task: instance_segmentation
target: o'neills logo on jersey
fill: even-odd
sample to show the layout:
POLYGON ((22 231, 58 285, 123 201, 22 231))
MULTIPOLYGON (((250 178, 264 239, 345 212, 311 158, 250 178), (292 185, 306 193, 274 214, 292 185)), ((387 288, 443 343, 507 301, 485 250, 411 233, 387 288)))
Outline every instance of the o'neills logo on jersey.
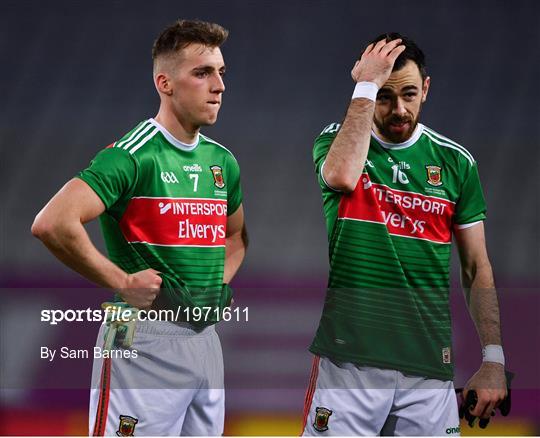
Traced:
POLYGON ((225 246, 227 212, 227 201, 219 199, 189 198, 164 198, 134 197, 130 202, 120 222, 120 226, 124 236, 128 242, 133 243, 142 242, 156 245, 175 246, 225 246))
POLYGON ((385 185, 372 183, 368 175, 364 172, 354 192, 343 196, 339 205, 338 218, 385 224, 389 234, 426 240, 438 243, 451 243, 451 225, 455 207, 454 203, 445 199, 416 193, 393 189, 385 185))

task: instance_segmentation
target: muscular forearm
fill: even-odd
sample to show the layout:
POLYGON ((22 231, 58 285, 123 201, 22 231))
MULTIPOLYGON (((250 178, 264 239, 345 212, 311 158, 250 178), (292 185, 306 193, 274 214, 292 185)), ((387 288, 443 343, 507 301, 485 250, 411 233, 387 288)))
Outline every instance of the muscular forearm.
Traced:
POLYGON ((53 254, 65 264, 91 281, 101 286, 110 288, 119 289, 123 288, 127 278, 127 273, 121 269, 109 260, 95 248, 90 239, 83 226, 79 221, 72 223, 64 223, 56 224, 45 231, 36 234, 53 254))
MULTIPOLYGON (((471 316, 476 326, 482 347, 489 345, 501 345, 501 339, 498 301, 490 265, 487 263, 482 266, 475 267, 473 272, 467 272, 463 269, 462 276, 463 282, 467 296, 467 302, 471 316)), ((504 364, 484 358, 479 370, 469 380, 465 386, 464 396, 465 400, 470 390, 475 390, 477 398, 476 406, 470 411, 470 415, 483 418, 485 420, 490 418, 496 406, 505 398, 507 393, 504 369, 504 364)))
MULTIPOLYGON (((482 347, 489 345, 501 345, 499 309, 492 271, 486 248, 483 221, 473 226, 461 229, 457 227, 455 231, 455 236, 458 247, 462 269, 462 282, 470 314, 476 326, 482 347)), ((476 406, 471 411, 471 415, 488 419, 497 405, 506 395, 506 386, 504 370, 504 357, 500 358, 500 354, 493 354, 494 348, 490 348, 491 354, 487 357, 487 350, 480 368, 466 384, 463 395, 466 400, 470 390, 474 390, 477 395, 476 406)), ((499 351, 500 349, 495 348, 495 352, 499 351)))
POLYGON ((229 283, 233 279, 242 263, 245 256, 247 243, 245 238, 241 234, 237 234, 226 239, 226 251, 223 283, 229 283))
POLYGON ((500 317, 498 300, 493 278, 491 267, 488 263, 483 266, 479 266, 472 272, 462 271, 462 282, 464 287, 470 314, 476 326, 477 330, 482 346, 492 344, 501 345, 500 317))
MULTIPOLYGON (((363 171, 368 152, 375 105, 372 86, 367 90, 362 90, 362 85, 357 94, 357 88, 352 96, 357 96, 350 103, 344 122, 327 155, 323 170, 323 177, 331 187, 346 192, 350 192, 354 190, 363 171)), ((370 44, 363 53, 361 57, 355 64, 351 72, 351 76, 357 86, 362 83, 371 83, 376 89, 380 89, 390 76, 394 63, 399 55, 406 48, 401 43, 401 39, 396 39, 391 41, 381 40, 375 44, 370 44)))
POLYGON ((344 122, 329 151, 324 166, 324 177, 328 184, 337 189, 348 192, 353 191, 362 173, 367 156, 369 147, 375 103, 367 98, 358 98, 352 100, 347 112, 344 122))
POLYGON ((149 308, 159 292, 162 279, 154 269, 149 268, 129 275, 109 260, 95 248, 84 228, 83 224, 96 218, 105 211, 105 205, 95 192, 83 181, 76 178, 68 182, 47 204, 37 215, 31 229, 33 235, 41 240, 54 255, 65 264, 91 281, 101 286, 113 289, 119 292, 124 300, 131 305, 142 309, 149 308))

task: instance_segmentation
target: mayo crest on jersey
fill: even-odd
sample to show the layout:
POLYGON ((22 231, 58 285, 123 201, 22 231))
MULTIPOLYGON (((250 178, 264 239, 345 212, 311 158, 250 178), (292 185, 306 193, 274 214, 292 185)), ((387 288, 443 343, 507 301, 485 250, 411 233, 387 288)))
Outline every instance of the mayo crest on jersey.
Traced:
MULTIPOLYGON (((107 211, 99 217, 110 260, 130 274, 151 267, 162 273, 163 287, 173 289, 183 285, 212 290, 208 296, 200 297, 200 305, 212 305, 221 289, 223 277, 227 217, 235 212, 242 202, 239 166, 231 151, 200 133, 195 143, 190 145, 181 143, 153 118, 142 122, 118 141, 98 153, 88 168, 77 175, 94 190, 104 203, 107 211), (221 187, 215 185, 215 168, 219 168, 221 187)), ((165 307, 170 303, 160 303, 165 307)))
POLYGON ((318 330, 310 349, 314 353, 342 361, 398 370, 410 374, 445 380, 453 378, 453 365, 450 360, 451 336, 451 323, 448 305, 449 269, 453 228, 484 220, 486 209, 476 163, 470 153, 457 143, 419 123, 409 141, 399 144, 385 143, 373 133, 364 170, 354 191, 347 194, 334 190, 326 184, 321 170, 332 142, 340 128, 340 124, 334 123, 324 129, 315 142, 313 153, 315 167, 322 193, 329 243, 330 274, 326 301, 318 330))

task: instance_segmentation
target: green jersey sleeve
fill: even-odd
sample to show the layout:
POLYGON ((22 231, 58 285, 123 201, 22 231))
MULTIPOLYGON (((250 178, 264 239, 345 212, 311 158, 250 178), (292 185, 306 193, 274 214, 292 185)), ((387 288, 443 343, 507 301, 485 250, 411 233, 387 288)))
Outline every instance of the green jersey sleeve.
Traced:
POLYGON ((322 169, 331 145, 339 130, 341 124, 333 123, 323 129, 323 130, 315 140, 313 150, 313 160, 318 181, 320 187, 322 192, 323 207, 329 241, 330 240, 336 223, 339 203, 342 193, 331 188, 324 179, 322 169))
POLYGON ((114 204, 130 192, 136 183, 137 177, 137 168, 136 163, 130 154, 121 149, 109 147, 99 152, 91 162, 89 167, 79 173, 77 177, 84 181, 93 189, 103 202, 107 210, 111 209, 114 204))
POLYGON ((240 181, 240 170, 239 165, 235 158, 232 155, 228 157, 227 164, 228 177, 227 200, 227 215, 229 216, 236 212, 242 202, 243 196, 240 181))
POLYGON ((313 150, 313 160, 319 184, 323 192, 327 190, 335 191, 325 182, 322 169, 331 145, 338 132, 341 125, 337 123, 332 123, 324 128, 323 130, 315 140, 313 150))
POLYGON ((461 192, 458 200, 456 204, 456 210, 454 219, 454 223, 458 225, 463 225, 484 220, 486 217, 486 204, 482 189, 476 161, 471 164, 466 162, 461 188, 461 192))

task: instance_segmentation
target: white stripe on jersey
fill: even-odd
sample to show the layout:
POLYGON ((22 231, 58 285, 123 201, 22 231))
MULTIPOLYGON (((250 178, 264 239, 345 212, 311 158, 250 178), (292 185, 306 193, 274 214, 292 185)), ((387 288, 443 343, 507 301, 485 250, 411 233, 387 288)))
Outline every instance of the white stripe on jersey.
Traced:
POLYGON ((224 202, 228 202, 224 199, 208 198, 199 198, 177 197, 155 196, 135 196, 130 199, 161 199, 179 201, 209 201, 224 202))
MULTIPOLYGON (((140 143, 139 143, 130 150, 129 153, 132 154, 138 150, 139 149, 153 137, 159 130, 160 129, 156 128, 154 130, 143 139, 142 139, 140 143)), ((154 125, 150 125, 151 128, 154 125)))
POLYGON ((459 152, 468 160, 471 166, 475 163, 473 158, 464 148, 456 146, 452 144, 443 142, 439 139, 437 139, 431 134, 426 130, 424 130, 424 134, 428 137, 434 142, 441 146, 451 148, 458 151, 459 152))
POLYGON ((442 142, 446 142, 457 147, 462 153, 470 159, 469 161, 475 162, 474 158, 470 152, 465 148, 459 144, 452 140, 436 132, 429 128, 425 127, 424 127, 426 131, 438 140, 442 142))
POLYGON ((232 157, 236 160, 235 156, 234 155, 229 149, 212 139, 200 133, 200 136, 207 141, 212 143, 224 149, 231 154, 232 157))
POLYGON ((187 244, 183 245, 179 244, 163 244, 153 243, 145 241, 130 241, 127 243, 132 244, 137 243, 141 244, 145 244, 153 246, 168 247, 209 247, 214 248, 221 247, 225 248, 225 245, 197 245, 187 244))
POLYGON ((428 127, 425 127, 428 131, 439 139, 450 143, 461 148, 466 152, 468 152, 467 149, 455 141, 439 133, 428 127))
POLYGON ((139 132, 135 138, 126 144, 124 145, 123 149, 126 150, 138 141, 144 134, 150 130, 153 126, 152 124, 148 124, 141 132, 139 132))
POLYGON ((455 224, 455 227, 458 229, 464 229, 469 228, 478 224, 484 221, 476 221, 471 223, 465 224, 455 224))
POLYGON ((334 133, 338 131, 340 129, 341 125, 340 123, 331 123, 331 124, 326 126, 321 132, 319 135, 322 135, 328 133, 334 133))
POLYGON ((147 126, 148 121, 144 121, 135 129, 130 137, 122 141, 117 141, 114 147, 120 147, 126 143, 132 140, 138 132, 146 126, 147 126))

